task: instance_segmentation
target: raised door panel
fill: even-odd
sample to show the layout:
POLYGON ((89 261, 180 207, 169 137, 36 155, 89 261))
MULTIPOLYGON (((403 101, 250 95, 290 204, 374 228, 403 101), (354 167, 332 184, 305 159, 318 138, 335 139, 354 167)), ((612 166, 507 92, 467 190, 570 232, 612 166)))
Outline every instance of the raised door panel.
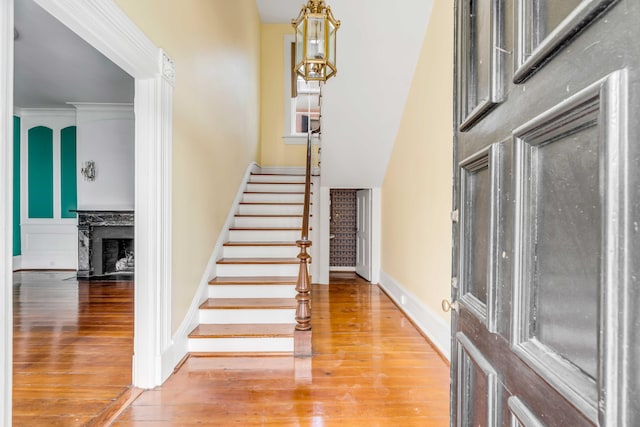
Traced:
POLYGON ((632 41, 640 38, 640 2, 629 0, 569 0, 565 2, 510 0, 479 2, 460 0, 456 1, 456 105, 454 213, 454 249, 452 297, 457 303, 452 318, 452 425, 553 426, 640 426, 640 335, 640 316, 633 307, 640 305, 640 287, 635 285, 640 274, 640 226, 640 143, 640 122, 638 118, 640 99, 640 45, 632 41), (491 405, 478 393, 489 389, 487 380, 496 381, 496 405, 491 405), (502 65, 513 60, 513 67, 502 65))
POLYGON ((460 96, 459 109, 459 127, 462 132, 468 130, 501 101, 503 96, 503 19, 502 0, 467 0, 459 3, 460 11, 458 15, 459 42, 458 47, 460 54, 458 60, 459 74, 458 89, 460 96))
POLYGON ((517 4, 517 42, 515 56, 515 63, 514 82, 521 83, 542 68, 543 64, 549 60, 584 29, 599 17, 599 16, 618 0, 516 0, 517 4))

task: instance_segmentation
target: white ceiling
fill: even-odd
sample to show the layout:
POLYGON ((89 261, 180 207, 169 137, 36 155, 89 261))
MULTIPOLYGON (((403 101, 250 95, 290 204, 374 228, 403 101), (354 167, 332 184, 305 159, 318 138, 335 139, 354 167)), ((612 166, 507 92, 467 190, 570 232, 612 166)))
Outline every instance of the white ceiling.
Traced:
POLYGON ((256 0, 256 3, 262 23, 290 23, 292 19, 296 18, 303 5, 307 3, 307 0, 256 0))
MULTIPOLYGON (((68 102, 132 103, 134 94, 134 79, 41 8, 32 0, 15 0, 15 26, 19 34, 14 44, 15 50, 14 105, 19 108, 57 108, 68 107, 68 102)), ((306 0, 255 0, 263 23, 288 23, 295 17, 306 0)))
MULTIPOLYGON (((325 87, 323 115, 323 186, 353 188, 381 187, 398 129, 429 18, 433 0, 403 0, 403 8, 391 6, 385 0, 331 0, 335 15, 343 22, 339 35, 338 76, 325 87), (362 73, 370 68, 374 58, 376 64, 374 73, 362 73), (382 51, 385 60, 379 60, 382 51), (367 152, 366 161, 361 161, 367 152)), ((41 9, 31 0, 15 0, 16 27, 21 34, 15 43, 15 106, 20 107, 67 107, 67 102, 133 103, 134 80, 124 72, 41 9)), ((295 17, 306 0, 255 0, 262 23, 288 23, 295 17)))
POLYGON ((19 34, 14 43, 15 56, 14 105, 20 108, 54 108, 69 107, 68 102, 125 103, 132 103, 134 94, 134 79, 41 8, 31 0, 15 0, 15 27, 19 34))

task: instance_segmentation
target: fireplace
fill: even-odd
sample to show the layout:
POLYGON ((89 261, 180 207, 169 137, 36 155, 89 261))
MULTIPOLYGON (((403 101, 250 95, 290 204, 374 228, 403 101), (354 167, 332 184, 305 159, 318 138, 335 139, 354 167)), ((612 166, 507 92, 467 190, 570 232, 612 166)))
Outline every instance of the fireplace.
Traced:
POLYGON ((126 273, 133 273, 134 269, 134 260, 133 256, 134 250, 133 239, 126 239, 118 238, 114 239, 110 238, 102 240, 102 266, 103 274, 126 273))
POLYGON ((119 274, 125 274, 132 275, 134 271, 135 258, 134 247, 134 215, 133 211, 78 210, 78 277, 92 277, 119 274))

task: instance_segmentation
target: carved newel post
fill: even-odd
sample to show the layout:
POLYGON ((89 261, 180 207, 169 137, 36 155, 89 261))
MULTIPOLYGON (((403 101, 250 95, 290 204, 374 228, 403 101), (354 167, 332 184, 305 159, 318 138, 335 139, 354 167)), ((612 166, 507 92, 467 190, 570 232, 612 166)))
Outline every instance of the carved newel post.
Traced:
POLYGON ((312 257, 308 253, 308 249, 313 242, 306 240, 299 240, 296 242, 298 247, 300 248, 300 252, 298 256, 300 263, 298 278, 296 289, 298 293, 296 297, 297 303, 296 315, 295 317, 297 324, 295 328, 298 331, 306 331, 311 330, 311 323, 310 284, 308 270, 308 265, 312 257))
POLYGON ((296 242, 300 250, 298 257, 300 261, 299 273, 296 287, 297 295, 296 297, 297 303, 295 319, 297 323, 295 327, 294 336, 294 355, 297 357, 307 357, 312 355, 312 345, 311 340, 312 336, 311 315, 311 290, 308 269, 308 265, 311 260, 308 250, 312 243, 309 239, 304 238, 296 242))

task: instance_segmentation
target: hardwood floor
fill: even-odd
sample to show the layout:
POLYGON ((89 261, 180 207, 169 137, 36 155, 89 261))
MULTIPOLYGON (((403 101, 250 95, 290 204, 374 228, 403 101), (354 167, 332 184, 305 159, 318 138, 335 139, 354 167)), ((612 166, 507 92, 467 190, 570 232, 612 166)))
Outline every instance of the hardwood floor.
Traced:
MULTIPOLYGON (((142 393, 112 425, 119 426, 261 425, 284 426, 448 426, 449 374, 447 365, 408 320, 377 286, 372 286, 352 274, 333 274, 330 286, 313 286, 314 332, 314 358, 305 359, 286 357, 190 357, 162 387, 142 393)), ((129 282, 76 282, 70 272, 26 272, 14 274, 14 379, 13 396, 14 426, 102 426, 117 409, 109 405, 115 402, 130 402, 140 391, 130 389, 133 324, 133 284, 129 282)))
POLYGON ((77 282, 73 272, 14 272, 13 361, 13 426, 84 426, 103 413, 114 399, 126 392, 131 382, 131 368, 133 349, 133 282, 77 282))
POLYGON ((352 274, 333 274, 329 286, 313 286, 314 333, 313 337, 314 357, 305 359, 295 359, 291 357, 190 357, 163 386, 143 393, 115 422, 113 426, 171 426, 214 425, 327 426, 449 426, 449 367, 412 324, 377 286, 372 286, 352 274))

